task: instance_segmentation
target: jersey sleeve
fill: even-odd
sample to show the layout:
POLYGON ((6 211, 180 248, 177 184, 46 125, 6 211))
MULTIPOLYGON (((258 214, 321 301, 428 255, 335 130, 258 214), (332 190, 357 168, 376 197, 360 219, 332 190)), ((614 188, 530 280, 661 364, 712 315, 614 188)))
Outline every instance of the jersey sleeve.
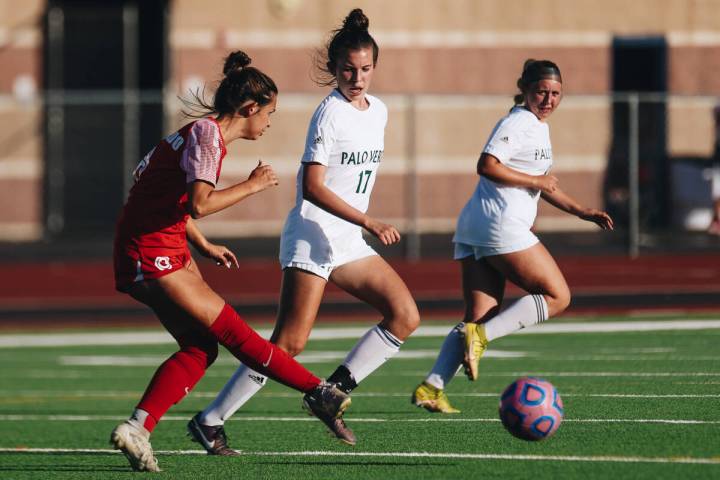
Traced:
POLYGON ((522 146, 522 131, 515 122, 505 120, 499 122, 491 134, 485 147, 482 153, 487 153, 497 158, 501 163, 505 163, 521 150, 522 146))
POLYGON ((222 153, 220 137, 220 133, 216 123, 210 120, 198 120, 191 128, 189 132, 185 148, 182 155, 181 163, 181 167, 186 173, 186 182, 190 183, 197 180, 201 180, 209 183, 215 186, 222 153))
POLYGON ((327 166, 329 163, 330 154, 336 138, 334 123, 326 110, 314 116, 308 129, 305 148, 301 161, 303 163, 318 163, 327 166))

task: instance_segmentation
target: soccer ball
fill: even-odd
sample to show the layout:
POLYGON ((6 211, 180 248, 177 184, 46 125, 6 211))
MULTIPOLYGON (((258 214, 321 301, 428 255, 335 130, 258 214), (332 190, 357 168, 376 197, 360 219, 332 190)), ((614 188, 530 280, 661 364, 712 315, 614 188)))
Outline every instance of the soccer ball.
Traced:
POLYGON ((554 386, 548 381, 535 377, 521 377, 508 386, 501 396, 499 408, 499 416, 506 429, 513 435, 521 439, 532 441, 542 440, 551 436, 556 432, 562 421, 564 413, 562 400, 554 386))

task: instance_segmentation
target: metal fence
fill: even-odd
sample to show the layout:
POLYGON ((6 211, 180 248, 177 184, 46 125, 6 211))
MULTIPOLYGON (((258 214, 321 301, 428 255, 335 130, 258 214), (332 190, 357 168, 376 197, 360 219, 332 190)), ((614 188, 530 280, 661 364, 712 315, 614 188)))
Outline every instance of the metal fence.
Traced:
MULTIPOLYGON (((717 100, 712 97, 628 93, 599 96, 567 96, 550 121, 555 167, 563 188, 584 203, 608 209, 615 216, 620 229, 627 233, 627 253, 635 257, 658 233, 704 229, 711 211, 711 159, 716 135, 712 112, 717 100)), ((60 236, 107 234, 130 186, 130 173, 145 151, 184 122, 179 113, 181 103, 172 92, 127 90, 121 91, 49 91, 43 97, 20 102, 11 97, 0 98, 0 112, 10 118, 29 118, 36 126, 32 134, 0 140, 18 142, 22 146, 0 152, 0 181, 15 188, 14 194, 34 195, 37 208, 22 218, 0 214, 0 231, 12 232, 16 223, 37 224, 36 232, 51 240, 60 236)), ((424 234, 451 234, 456 216, 476 183, 475 162, 494 124, 511 106, 510 96, 380 95, 390 111, 383 166, 371 204, 372 214, 397 224, 406 235, 408 257, 419 258, 424 234)), ((283 180, 282 187, 248 203, 250 208, 235 208, 206 222, 208 234, 218 237, 277 236, 294 197, 294 177, 303 146, 308 119, 323 94, 282 94, 273 126, 262 142, 235 142, 222 169, 227 183, 241 180, 260 156, 275 167, 283 180)), ((589 231, 586 224, 542 208, 536 225, 540 232, 566 232, 589 231)), ((33 240, 33 235, 15 234, 14 240, 33 240)))

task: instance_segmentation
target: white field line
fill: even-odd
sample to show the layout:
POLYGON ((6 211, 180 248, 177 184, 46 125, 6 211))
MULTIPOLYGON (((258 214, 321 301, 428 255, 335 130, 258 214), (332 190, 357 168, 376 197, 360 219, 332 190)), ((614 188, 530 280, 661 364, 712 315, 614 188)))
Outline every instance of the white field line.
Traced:
MULTIPOLYGON (((649 463, 672 464, 697 464, 720 465, 720 459, 716 458, 682 457, 648 457, 626 456, 578 456, 544 455, 490 454, 471 453, 391 452, 351 452, 317 451, 257 452, 243 451, 244 456, 310 457, 362 457, 389 458, 425 458, 471 460, 547 461, 564 462, 596 462, 619 463, 649 463)), ((62 453, 119 454, 119 451, 107 449, 65 449, 43 448, 0 448, 0 453, 18 453, 27 454, 62 453)), ((158 450, 154 452, 159 455, 207 455, 204 450, 158 450)))
MULTIPOLYGON (((136 356, 118 355, 65 355, 58 357, 58 364, 68 366, 125 366, 156 367, 166 360, 167 356, 156 356, 140 355, 136 356)), ((348 353, 347 351, 306 351, 295 358, 302 363, 313 363, 334 362, 345 359, 348 353)), ((404 349, 396 354, 393 359, 418 359, 437 358, 438 350, 404 349)), ((484 358, 519 358, 526 357, 528 353, 515 351, 489 350, 485 353, 484 358)), ((234 357, 224 356, 217 359, 214 365, 226 365, 237 366, 238 362, 234 357)))
MULTIPOLYGON (((545 372, 515 371, 511 372, 492 372, 482 373, 482 377, 514 378, 531 374, 535 376, 544 377, 589 378, 599 377, 616 378, 687 378, 720 377, 720 372, 610 372, 606 371, 600 372, 575 372, 571 371, 545 372)), ((60 378, 67 379, 92 378, 98 376, 88 371, 25 370, 17 374, 3 372, 3 379, 18 378, 51 379, 56 380, 60 378)), ((386 373, 381 371, 372 373, 376 377, 403 377, 422 378, 428 374, 428 371, 414 371, 394 372, 386 373)), ((205 373, 205 377, 212 378, 222 378, 227 379, 229 375, 227 371, 220 369, 218 370, 210 370, 205 373)), ((701 384, 719 384, 716 382, 708 381, 701 384)))
MULTIPOLYGON (((124 332, 57 334, 26 334, 0 335, 0 348, 44 347, 94 345, 130 345, 175 343, 167 332, 124 332)), ((633 332, 679 330, 720 329, 720 320, 683 320, 667 321, 652 321, 600 322, 544 323, 519 331, 524 334, 590 333, 609 332, 633 332)), ((344 327, 342 328, 315 328, 311 334, 310 340, 356 339, 365 334, 369 327, 344 327)), ((450 324, 446 326, 421 326, 413 333, 412 337, 444 337, 454 325, 450 324)), ((271 329, 257 329, 258 333, 266 339, 271 335, 271 329)))
MULTIPOLYGON (((467 422, 488 423, 495 423, 500 422, 499 418, 469 418, 455 417, 409 418, 395 419, 346 416, 345 421, 349 423, 463 423, 467 422)), ((97 421, 121 421, 126 420, 128 416, 100 415, 21 415, 0 415, 0 422, 41 421, 64 422, 97 421)), ((599 418, 583 419, 565 418, 562 422, 575 423, 615 423, 648 424, 695 425, 720 425, 720 420, 672 419, 619 419, 613 418, 605 419, 599 418)), ((234 417, 229 421, 286 422, 316 422, 315 418, 303 414, 303 416, 244 416, 234 417)), ((188 421, 188 416, 163 416, 163 421, 188 421)))
MULTIPOLYGON (((58 357, 58 364, 66 366, 114 366, 137 367, 156 367, 166 360, 168 356, 151 356, 145 355, 131 356, 109 355, 66 355, 58 357)), ((659 358, 655 356, 647 356, 593 355, 591 356, 543 356, 543 360, 594 361, 675 361, 720 361, 720 356, 663 356, 659 358)), ((347 351, 305 351, 295 359, 304 364, 335 362, 347 357, 347 351)), ((438 350, 416 350, 404 349, 394 356, 393 360, 421 359, 436 358, 438 354, 438 350)), ((493 350, 487 350, 483 358, 510 359, 521 358, 535 355, 524 352, 493 350)), ((237 360, 229 356, 222 356, 216 360, 215 365, 234 366, 238 364, 237 360)))
MULTIPOLYGON (((0 390, 0 394, 6 401, 10 398, 54 398, 61 397, 66 399, 71 398, 133 398, 141 395, 143 391, 78 391, 22 390, 18 391, 10 390, 0 390)), ((562 393, 562 398, 616 398, 639 399, 720 399, 720 394, 640 394, 600 393, 593 394, 577 393, 562 393)), ((353 392, 353 398, 409 398, 409 392, 353 392)), ((263 398, 300 398, 301 394, 292 392, 260 392, 256 395, 263 398)), ((498 397, 498 392, 468 392, 466 393, 453 393, 451 397, 467 397, 471 398, 498 397)), ((204 391, 190 393, 191 397, 202 398, 215 398, 218 392, 204 391)))
MULTIPOLYGON (((110 391, 106 390, 94 392, 89 390, 69 391, 47 390, 0 390, 0 395, 6 400, 10 398, 54 398, 58 397, 69 398, 119 398, 136 397, 142 394, 142 391, 110 391)), ((563 393, 561 398, 634 398, 655 399, 678 398, 698 399, 705 398, 715 398, 720 399, 720 394, 689 393, 669 394, 637 393, 563 393)), ((353 392, 353 398, 391 398, 395 397, 402 398, 408 397, 408 392, 353 392)), ((300 398, 301 393, 287 392, 261 392, 256 395, 265 398, 300 398)), ((498 392, 473 392, 461 393, 452 393, 452 397, 468 397, 472 398, 491 397, 498 397, 498 392)), ((217 397, 217 392, 190 392, 191 396, 199 398, 213 398, 217 397)))
MULTIPOLYGON (((532 374, 533 376, 546 377, 645 377, 649 378, 662 377, 720 377, 720 372, 620 372, 574 372, 570 371, 550 372, 542 372, 516 371, 514 372, 482 372, 481 377, 517 377, 532 374)), ((380 372, 374 372, 372 376, 414 377, 423 377, 427 375, 428 371, 407 371, 390 373, 380 372)))

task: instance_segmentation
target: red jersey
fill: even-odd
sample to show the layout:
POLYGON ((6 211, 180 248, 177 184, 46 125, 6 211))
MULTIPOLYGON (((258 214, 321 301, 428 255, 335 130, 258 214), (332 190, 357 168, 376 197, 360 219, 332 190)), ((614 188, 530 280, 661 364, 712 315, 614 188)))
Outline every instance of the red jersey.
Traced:
POLYGON ((214 119, 205 118, 190 123, 167 137, 145 156, 133 172, 135 181, 117 224, 115 242, 115 255, 116 277, 118 284, 125 283, 132 270, 135 281, 147 278, 153 278, 173 271, 167 258, 180 255, 187 250, 186 225, 188 217, 188 205, 187 184, 199 180, 215 185, 219 178, 222 161, 227 152, 218 124, 214 119), (140 264, 146 263, 157 266, 157 272, 148 271, 140 264), (126 277, 121 283, 119 277, 126 277))

